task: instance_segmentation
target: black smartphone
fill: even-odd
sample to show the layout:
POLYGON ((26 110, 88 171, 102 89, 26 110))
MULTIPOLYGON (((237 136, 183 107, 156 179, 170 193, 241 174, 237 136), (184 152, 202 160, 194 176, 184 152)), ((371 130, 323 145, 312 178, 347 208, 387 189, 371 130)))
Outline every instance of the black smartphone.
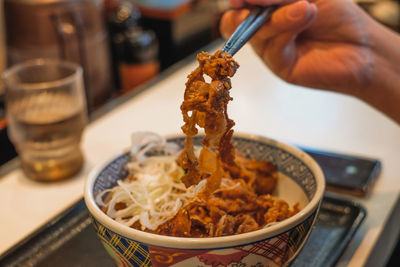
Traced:
POLYGON ((324 172, 326 178, 327 190, 336 191, 336 192, 345 193, 357 196, 365 196, 372 187, 374 182, 379 176, 381 169, 381 162, 377 159, 368 158, 317 150, 305 148, 300 148, 314 158, 324 172))

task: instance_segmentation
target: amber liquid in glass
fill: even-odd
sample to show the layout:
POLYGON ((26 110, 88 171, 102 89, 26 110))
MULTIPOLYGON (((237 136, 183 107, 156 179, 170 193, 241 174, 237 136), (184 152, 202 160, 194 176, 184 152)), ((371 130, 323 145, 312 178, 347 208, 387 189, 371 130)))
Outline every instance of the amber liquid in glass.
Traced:
POLYGON ((24 103, 20 103, 14 106, 14 114, 17 115, 11 117, 9 123, 10 124, 9 131, 11 139, 17 144, 17 149, 20 153, 21 157, 21 164, 24 171, 28 177, 34 180, 51 181, 67 178, 77 173, 82 168, 83 162, 83 155, 80 146, 80 141, 83 130, 87 122, 87 115, 84 108, 80 108, 70 96, 61 94, 47 96, 33 96, 24 103))

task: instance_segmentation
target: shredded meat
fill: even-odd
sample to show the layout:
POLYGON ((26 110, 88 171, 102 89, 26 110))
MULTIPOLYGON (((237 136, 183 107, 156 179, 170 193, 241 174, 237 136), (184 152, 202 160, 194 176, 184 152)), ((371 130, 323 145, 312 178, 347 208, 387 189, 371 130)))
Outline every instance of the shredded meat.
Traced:
POLYGON ((200 65, 188 76, 184 98, 181 108, 184 122, 182 129, 186 135, 185 146, 178 159, 178 163, 185 171, 185 176, 181 179, 187 187, 196 184, 203 179, 207 179, 204 189, 183 207, 178 212, 175 216, 158 227, 155 232, 162 235, 188 237, 208 237, 232 235, 257 230, 272 222, 282 221, 299 211, 297 204, 291 210, 286 202, 270 195, 276 187, 277 179, 277 173, 275 167, 270 162, 247 158, 234 149, 231 141, 233 133, 232 127, 236 124, 227 115, 227 105, 231 98, 229 92, 231 85, 230 77, 234 75, 239 66, 228 53, 218 51, 213 55, 203 52, 196 57, 200 65), (202 149, 198 158, 196 157, 192 137, 198 133, 197 127, 203 128, 205 133, 202 149), (204 75, 211 77, 211 82, 206 82, 204 75))
POLYGON ((227 112, 227 105, 231 98, 229 92, 231 85, 230 77, 234 75, 239 65, 233 59, 229 54, 218 50, 213 56, 205 52, 198 54, 197 58, 199 65, 188 77, 184 98, 181 108, 184 122, 182 129, 186 136, 185 147, 178 161, 181 166, 185 169, 186 173, 182 180, 186 186, 197 184, 201 179, 208 178, 206 187, 207 189, 204 193, 209 194, 218 188, 223 172, 223 168, 227 166, 231 168, 235 168, 234 155, 234 149, 230 142, 233 132, 231 129, 234 125, 233 120, 229 119, 227 112), (205 136, 203 143, 204 146, 201 152, 199 159, 195 157, 192 137, 198 133, 197 126, 204 128, 205 136), (210 76, 211 80, 209 83, 205 81, 204 75, 210 76))
POLYGON ((291 210, 286 202, 268 194, 258 195, 251 187, 245 186, 246 182, 242 179, 230 180, 238 186, 231 186, 228 188, 221 188, 217 190, 206 199, 197 198, 179 211, 178 214, 167 222, 159 226, 155 233, 171 236, 192 237, 212 237, 232 235, 257 230, 272 222, 278 222, 290 217, 300 211, 297 204, 291 210))

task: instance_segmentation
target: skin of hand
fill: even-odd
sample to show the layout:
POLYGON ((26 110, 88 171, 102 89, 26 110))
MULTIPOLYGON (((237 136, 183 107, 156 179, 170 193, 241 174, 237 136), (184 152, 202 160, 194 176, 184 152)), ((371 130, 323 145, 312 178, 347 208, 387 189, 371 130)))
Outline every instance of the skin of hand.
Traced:
POLYGON ((248 13, 247 7, 251 5, 267 6, 276 4, 281 6, 272 15, 270 21, 265 24, 250 41, 255 51, 272 71, 283 79, 291 83, 314 88, 331 90, 356 96, 382 111, 396 121, 400 123, 400 48, 400 37, 368 16, 363 10, 350 0, 229 0, 234 9, 224 13, 220 26, 222 35, 227 39, 248 13))

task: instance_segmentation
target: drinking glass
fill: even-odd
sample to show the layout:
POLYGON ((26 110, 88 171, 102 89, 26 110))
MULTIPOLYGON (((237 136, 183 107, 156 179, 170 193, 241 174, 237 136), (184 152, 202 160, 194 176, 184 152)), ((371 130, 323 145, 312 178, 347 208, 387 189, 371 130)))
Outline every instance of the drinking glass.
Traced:
POLYGON ((30 179, 42 181, 55 181, 70 177, 77 173, 82 167, 84 160, 80 145, 81 137, 87 121, 87 114, 86 101, 81 67, 73 63, 49 59, 35 59, 18 64, 3 72, 3 80, 5 85, 6 109, 8 124, 8 134, 20 157, 23 171, 30 179))

